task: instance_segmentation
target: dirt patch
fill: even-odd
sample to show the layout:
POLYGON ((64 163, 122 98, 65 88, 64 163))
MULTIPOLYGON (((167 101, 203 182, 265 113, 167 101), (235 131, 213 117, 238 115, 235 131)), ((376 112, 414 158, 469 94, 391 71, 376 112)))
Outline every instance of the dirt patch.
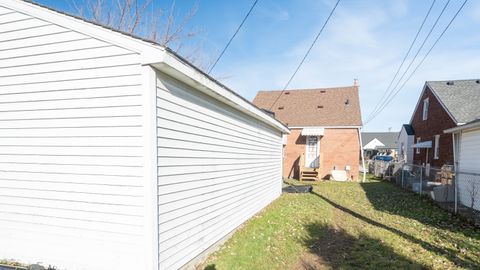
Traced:
POLYGON ((326 230, 326 234, 318 239, 313 239, 313 243, 309 245, 308 250, 303 253, 297 262, 292 268, 293 269, 303 270, 326 269, 338 269, 344 260, 348 255, 350 249, 354 241, 355 240, 342 229, 342 225, 345 221, 345 217, 343 212, 335 208, 334 215, 334 225, 326 230))

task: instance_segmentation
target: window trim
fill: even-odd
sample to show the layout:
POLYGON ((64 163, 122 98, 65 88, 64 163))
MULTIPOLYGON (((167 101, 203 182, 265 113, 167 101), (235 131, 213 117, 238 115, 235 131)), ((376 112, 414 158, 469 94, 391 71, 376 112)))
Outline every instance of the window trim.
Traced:
POLYGON ((423 101, 422 114, 422 120, 424 120, 424 121, 428 119, 429 102, 429 98, 425 98, 423 101))
POLYGON ((434 159, 439 159, 439 143, 440 135, 435 135, 435 139, 434 152, 434 159))
MULTIPOLYGON (((421 139, 421 137, 417 137, 417 139, 416 143, 420 143, 421 139)), ((420 154, 420 148, 416 148, 416 154, 420 154)))

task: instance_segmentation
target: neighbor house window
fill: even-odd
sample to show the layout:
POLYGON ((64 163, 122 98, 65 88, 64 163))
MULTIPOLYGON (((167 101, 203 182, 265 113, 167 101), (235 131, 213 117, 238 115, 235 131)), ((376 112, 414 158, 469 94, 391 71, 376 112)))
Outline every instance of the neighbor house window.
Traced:
POLYGON ((424 98, 423 105, 423 113, 422 118, 423 120, 427 120, 428 118, 428 112, 429 104, 429 100, 427 97, 425 100, 424 98))
MULTIPOLYGON (((417 147, 416 150, 416 154, 420 154, 420 148, 417 147)), ((417 139, 417 144, 420 143, 421 138, 419 136, 417 139)))
POLYGON ((440 135, 435 135, 435 138, 434 159, 439 159, 439 141, 440 135))

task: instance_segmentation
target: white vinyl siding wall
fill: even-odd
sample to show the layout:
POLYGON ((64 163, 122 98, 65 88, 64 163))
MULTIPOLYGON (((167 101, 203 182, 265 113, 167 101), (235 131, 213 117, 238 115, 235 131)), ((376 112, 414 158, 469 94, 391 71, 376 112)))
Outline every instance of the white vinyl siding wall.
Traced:
POLYGON ((0 6, 0 237, 1 241, 0 258, 13 258, 27 262, 42 262, 59 266, 68 263, 69 269, 134 269, 142 251, 144 234, 143 198, 142 94, 140 56, 134 52, 0 6))
POLYGON ((404 127, 402 127, 398 139, 398 159, 401 160, 405 158, 401 156, 402 150, 402 142, 403 144, 407 164, 408 163, 412 163, 413 161, 414 148, 412 147, 415 142, 414 141, 414 135, 408 135, 404 127))
POLYGON ((457 157, 458 163, 457 171, 458 183, 458 195, 461 202, 470 208, 473 191, 476 191, 475 202, 474 207, 476 210, 480 210, 480 184, 479 180, 480 168, 480 160, 478 157, 478 153, 480 153, 480 130, 473 131, 466 131, 461 134, 459 156, 457 157), (468 174, 473 173, 477 175, 468 174))
POLYGON ((256 120, 185 85, 168 77, 158 74, 157 89, 158 161, 159 225, 159 247, 160 269, 176 269, 186 264, 200 253, 225 236, 281 194, 282 134, 270 128, 256 120))

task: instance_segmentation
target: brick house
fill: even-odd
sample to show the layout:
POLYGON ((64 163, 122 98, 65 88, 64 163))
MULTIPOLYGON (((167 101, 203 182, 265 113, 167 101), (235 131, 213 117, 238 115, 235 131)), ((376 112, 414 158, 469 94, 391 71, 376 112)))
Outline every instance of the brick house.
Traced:
POLYGON ((346 171, 347 179, 357 180, 359 171, 360 143, 360 129, 362 124, 358 91, 358 86, 343 87, 278 91, 259 91, 253 101, 257 107, 273 112, 277 118, 291 129, 291 134, 288 135, 284 150, 284 177, 300 179, 301 156, 304 155, 304 166, 317 171, 317 178, 328 179, 333 169, 346 171))
POLYGON ((410 124, 414 131, 414 140, 413 163, 418 164, 429 164, 434 167, 440 167, 446 164, 453 165, 454 159, 452 138, 451 134, 444 134, 444 130, 459 126, 476 119, 480 117, 480 80, 455 80, 453 81, 427 81, 420 96, 410 121, 410 124))

